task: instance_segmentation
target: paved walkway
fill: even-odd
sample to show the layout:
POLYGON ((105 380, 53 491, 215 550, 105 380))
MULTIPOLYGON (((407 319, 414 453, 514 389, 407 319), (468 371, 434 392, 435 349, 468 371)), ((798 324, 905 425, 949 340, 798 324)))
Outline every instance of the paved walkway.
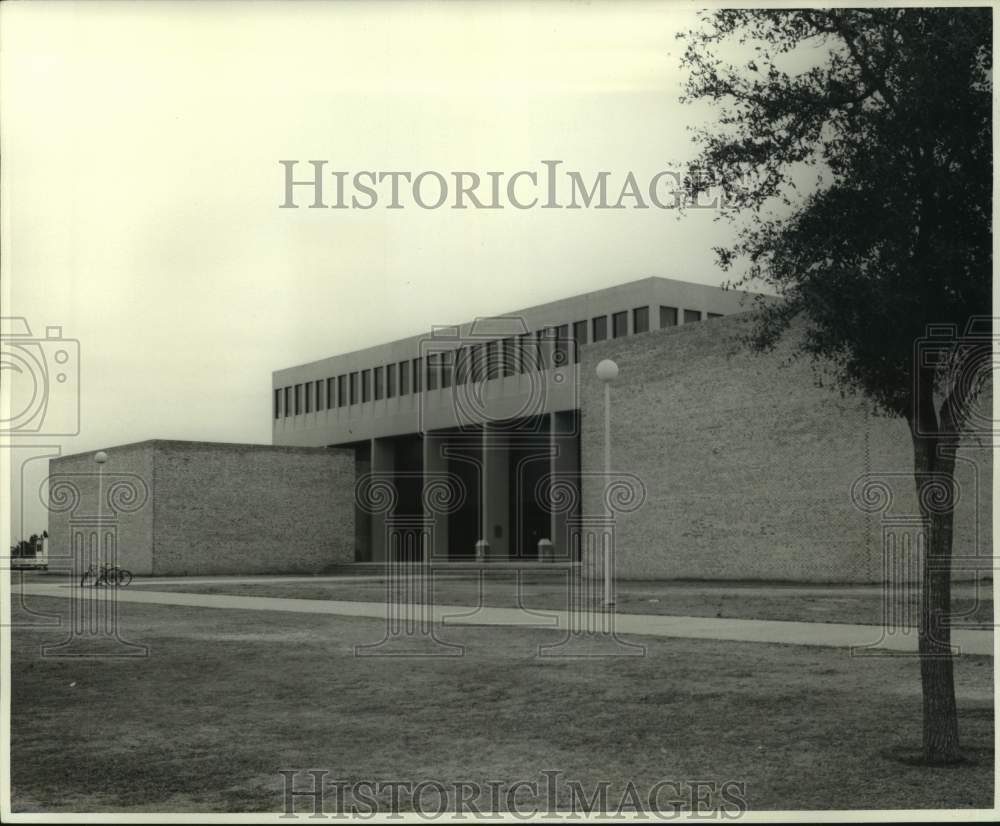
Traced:
MULTIPOLYGON (((864 625, 692 617, 593 612, 572 613, 563 610, 531 611, 525 609, 434 604, 413 606, 414 620, 428 619, 448 625, 481 625, 530 627, 557 630, 610 631, 625 636, 640 636, 737 641, 845 648, 868 647, 901 652, 916 652, 917 638, 915 628, 886 633, 878 626, 864 625)), ((278 611, 387 619, 387 605, 383 602, 364 602, 151 591, 124 588, 117 591, 118 601, 125 602, 237 610, 278 611)), ((992 655, 994 650, 992 630, 954 629, 953 642, 963 654, 992 655)), ((27 595, 69 598, 74 592, 69 585, 25 584, 22 591, 27 595)), ((104 590, 85 589, 76 591, 90 599, 107 597, 104 590)))
MULTIPOLYGON (((385 579, 385 575, 357 575, 346 574, 342 575, 258 575, 246 576, 236 575, 228 576, 224 575, 173 577, 157 577, 137 576, 133 579, 132 586, 139 586, 213 584, 296 583, 302 582, 319 583, 334 583, 364 581, 380 581, 385 579)), ((29 576, 24 579, 25 584, 55 587, 63 587, 69 575, 68 571, 48 574, 29 576)))
MULTIPOLYGON (((674 581, 619 580, 617 587, 622 595, 638 592, 686 593, 695 592, 731 596, 833 596, 882 595, 884 586, 873 584, 830 584, 768 583, 692 580, 674 581)), ((290 583, 333 584, 351 582, 383 582, 387 576, 383 573, 369 573, 278 575, 213 575, 180 577, 174 576, 136 576, 130 587, 148 588, 163 585, 210 585, 290 583)), ((448 580, 476 580, 481 573, 487 579, 501 573, 511 577, 515 572, 514 568, 502 569, 496 566, 488 569, 468 570, 436 569, 433 577, 448 580)), ((992 582, 963 582, 952 583, 952 597, 971 597, 992 598, 992 582)), ((23 583, 53 585, 66 583, 68 572, 50 573, 25 572, 23 583)), ((565 568, 540 567, 526 572, 532 575, 543 574, 554 581, 566 581, 558 576, 565 573, 565 568)), ((19 581, 12 578, 12 585, 19 581)))

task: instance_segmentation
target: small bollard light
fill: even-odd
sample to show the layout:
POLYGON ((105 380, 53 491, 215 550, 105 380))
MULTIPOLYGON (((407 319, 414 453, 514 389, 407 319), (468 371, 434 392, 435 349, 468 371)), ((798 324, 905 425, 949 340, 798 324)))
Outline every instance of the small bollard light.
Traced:
POLYGON ((487 562, 489 557, 489 543, 485 540, 478 540, 475 545, 475 553, 477 562, 487 562))
POLYGON ((543 538, 538 541, 537 549, 538 551, 538 559, 542 562, 550 563, 554 561, 554 547, 552 542, 547 538, 543 538))

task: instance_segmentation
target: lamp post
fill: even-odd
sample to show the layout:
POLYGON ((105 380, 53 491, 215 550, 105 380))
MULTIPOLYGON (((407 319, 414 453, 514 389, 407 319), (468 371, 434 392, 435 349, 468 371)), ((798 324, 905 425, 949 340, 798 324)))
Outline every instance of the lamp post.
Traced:
POLYGON ((108 457, 106 451, 99 451, 94 455, 94 460, 98 467, 98 489, 97 512, 97 526, 98 544, 97 549, 98 559, 97 563, 99 567, 104 562, 103 557, 103 542, 102 511, 103 489, 103 469, 104 465, 107 461, 108 457))
MULTIPOLYGON (((597 377, 604 385, 604 458, 605 483, 606 489, 610 485, 611 475, 610 418, 610 385, 618 378, 619 368, 613 360, 607 359, 600 361, 596 368, 597 377)), ((613 578, 614 564, 612 544, 610 540, 604 549, 603 569, 603 597, 604 607, 609 610, 613 608, 615 603, 613 588, 613 578)))

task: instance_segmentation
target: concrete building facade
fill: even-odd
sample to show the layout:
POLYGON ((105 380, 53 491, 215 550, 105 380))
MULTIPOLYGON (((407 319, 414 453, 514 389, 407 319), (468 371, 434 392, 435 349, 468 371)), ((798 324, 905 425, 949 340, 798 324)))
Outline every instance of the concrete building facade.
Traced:
MULTIPOLYGON (((617 478, 641 487, 642 505, 613 517, 617 574, 627 578, 761 579, 840 582, 881 582, 888 576, 914 578, 917 570, 885 558, 887 543, 917 541, 919 514, 912 481, 912 446, 905 422, 874 415, 862 398, 843 398, 837 389, 818 387, 812 366, 790 359, 794 341, 767 355, 751 353, 743 345, 750 295, 666 279, 652 278, 279 371, 271 381, 274 443, 342 446, 355 450, 358 478, 388 479, 397 497, 386 511, 358 509, 356 559, 376 562, 393 556, 386 514, 421 513, 420 491, 442 474, 459 482, 459 507, 433 514, 430 554, 435 561, 469 558, 484 541, 490 559, 540 559, 539 540, 551 541, 553 558, 581 562, 587 520, 609 512, 604 495, 617 478), (610 389, 612 473, 604 473, 604 389, 594 370, 602 358, 616 361, 621 373, 610 389), (863 501, 867 491, 889 487, 891 504, 875 513, 863 501)), ((987 570, 993 542, 989 500, 992 470, 989 446, 972 438, 959 453, 955 577, 970 578, 987 570)))
MULTIPOLYGON (((150 503, 121 521, 121 557, 136 574, 318 572, 340 564, 424 559, 439 565, 470 560, 577 563, 592 575, 613 537, 617 577, 640 579, 704 579, 874 583, 915 579, 923 529, 914 492, 911 442, 905 421, 874 416, 865 401, 816 384, 813 366, 792 358, 793 339, 764 356, 744 347, 750 295, 661 278, 651 278, 496 317, 491 317, 273 372, 270 393, 273 446, 255 446, 153 441, 109 449, 106 470, 146 479, 150 503), (620 372, 608 385, 595 372, 601 360, 614 360, 620 372)), ((955 534, 956 578, 972 579, 992 573, 991 441, 970 437, 958 450, 955 534)), ((91 474, 82 485, 95 502, 93 454, 52 460, 52 485, 63 475, 91 474)), ((74 530, 64 508, 49 520, 54 555, 73 549, 74 530)))
POLYGON ((568 544, 556 540, 579 515, 581 356, 592 343, 644 337, 654 329, 680 327, 743 310, 747 296, 707 286, 658 278, 651 278, 491 318, 436 329, 430 333, 276 372, 271 387, 274 444, 348 447, 354 450, 359 478, 390 486, 395 501, 386 512, 366 506, 363 488, 356 523, 357 561, 380 561, 391 557, 392 530, 386 530, 386 517, 430 518, 428 553, 436 560, 462 560, 484 555, 493 560, 538 559, 541 540, 552 543, 554 557, 569 561, 576 556, 568 544), (578 504, 569 510, 549 506, 552 492, 565 489, 578 504), (422 493, 435 482, 447 501, 428 502, 422 493))

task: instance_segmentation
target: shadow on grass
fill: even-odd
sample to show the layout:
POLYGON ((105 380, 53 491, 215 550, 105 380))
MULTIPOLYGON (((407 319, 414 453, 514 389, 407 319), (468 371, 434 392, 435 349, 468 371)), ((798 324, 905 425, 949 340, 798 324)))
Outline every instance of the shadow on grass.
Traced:
POLYGON ((946 763, 934 763, 926 760, 922 748, 909 745, 901 745, 890 748, 884 749, 879 753, 883 758, 908 766, 932 770, 943 769, 951 770, 974 769, 984 765, 993 765, 993 752, 989 749, 978 747, 968 747, 962 749, 962 755, 959 760, 946 763))

